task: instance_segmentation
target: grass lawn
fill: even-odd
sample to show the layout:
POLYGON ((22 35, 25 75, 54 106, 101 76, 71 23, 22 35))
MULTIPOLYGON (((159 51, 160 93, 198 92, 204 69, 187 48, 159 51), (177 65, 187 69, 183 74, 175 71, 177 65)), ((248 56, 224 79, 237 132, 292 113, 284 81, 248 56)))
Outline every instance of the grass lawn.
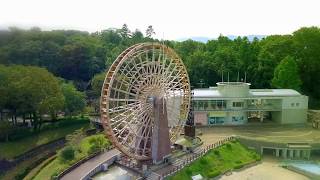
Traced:
MULTIPOLYGON (((36 180, 50 180, 52 176, 57 175, 69 167, 73 164, 86 157, 89 155, 89 150, 91 146, 89 141, 94 137, 99 137, 97 136, 105 137, 105 136, 101 134, 99 135, 95 135, 87 137, 81 140, 79 147, 80 151, 77 151, 74 159, 70 161, 66 162, 61 161, 58 157, 46 166, 37 174, 35 178, 32 179, 36 180)), ((108 146, 112 144, 107 140, 107 144, 108 146)))
POLYGON ((8 171, 4 174, 1 176, 0 174, 0 179, 3 180, 7 180, 22 179, 23 175, 22 174, 26 175, 27 172, 25 171, 28 171, 28 167, 29 168, 36 165, 39 161, 43 161, 43 154, 38 154, 38 155, 34 157, 31 159, 26 160, 20 163, 16 166, 8 171))
POLYGON ((220 174, 233 169, 238 169, 242 167, 247 164, 260 160, 260 156, 256 152, 249 150, 244 146, 237 141, 233 141, 226 144, 216 149, 211 150, 205 155, 184 168, 174 175, 168 178, 170 180, 191 180, 191 176, 199 174, 206 178, 212 178, 217 176, 220 174))
POLYGON ((32 180, 41 170, 41 169, 53 161, 56 157, 57 156, 53 156, 47 159, 37 166, 30 171, 27 175, 27 176, 24 177, 24 180, 32 180))
POLYGON ((72 133, 74 130, 82 128, 88 128, 89 126, 89 121, 78 121, 79 122, 78 124, 76 120, 69 120, 74 122, 73 124, 69 124, 65 126, 61 126, 54 128, 47 129, 39 132, 39 133, 14 141, 4 142, 0 142, 0 158, 11 159, 28 151, 40 145, 42 145, 63 137, 64 137, 68 134, 72 133))

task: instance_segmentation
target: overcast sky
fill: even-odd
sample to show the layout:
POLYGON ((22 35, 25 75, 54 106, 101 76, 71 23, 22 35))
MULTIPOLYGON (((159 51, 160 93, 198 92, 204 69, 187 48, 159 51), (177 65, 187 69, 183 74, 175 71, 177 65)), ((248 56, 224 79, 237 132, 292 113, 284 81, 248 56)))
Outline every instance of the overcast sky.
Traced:
POLYGON ((132 31, 137 28, 144 32, 148 25, 153 25, 157 38, 176 39, 190 37, 216 37, 220 34, 227 35, 252 35, 289 34, 301 27, 306 26, 320 26, 320 0, 209 0, 158 0, 156 1, 148 0, 41 0, 0 0, 0 28, 5 28, 9 26, 15 26, 26 28, 37 26, 44 30, 57 29, 75 29, 88 31, 92 32, 113 27, 120 28, 125 22, 132 31))

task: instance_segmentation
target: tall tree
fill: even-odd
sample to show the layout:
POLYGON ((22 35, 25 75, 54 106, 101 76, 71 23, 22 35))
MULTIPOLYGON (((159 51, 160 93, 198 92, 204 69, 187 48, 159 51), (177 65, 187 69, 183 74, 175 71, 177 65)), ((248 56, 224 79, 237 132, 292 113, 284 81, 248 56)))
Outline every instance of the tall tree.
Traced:
POLYGON ((123 39, 124 38, 129 38, 131 33, 127 25, 128 24, 123 24, 122 29, 121 27, 120 33, 123 39))
POLYGON ((149 25, 147 28, 146 33, 146 37, 151 38, 152 38, 152 37, 155 33, 154 29, 153 29, 152 25, 149 25))
POLYGON ((272 80, 272 86, 278 88, 283 88, 294 89, 298 91, 300 90, 301 82, 301 80, 299 74, 299 70, 296 61, 290 56, 288 56, 284 58, 276 68, 274 72, 274 76, 272 80))
POLYGON ((62 86, 62 91, 65 98, 65 112, 69 115, 73 115, 77 113, 82 112, 86 105, 85 96, 85 95, 83 92, 77 91, 73 84, 69 83, 63 83, 62 86))
POLYGON ((28 114, 32 115, 34 128, 37 129, 41 124, 41 115, 46 114, 50 114, 53 118, 58 110, 62 110, 64 102, 64 97, 61 91, 57 78, 55 77, 45 69, 36 67, 16 65, 14 66, 2 66, 2 71, 0 71, 0 76, 4 77, 6 84, 4 85, 0 84, 0 90, 5 94, 7 98, 0 98, 5 101, 1 103, 1 109, 7 109, 11 111, 13 124, 16 124, 16 117, 19 115, 23 115, 28 114), (7 72, 5 76, 2 76, 3 72, 7 72))
POLYGON ((297 59, 300 70, 300 73, 302 81, 302 88, 303 92, 310 96, 311 105, 316 104, 320 107, 320 49, 320 27, 312 27, 306 28, 306 27, 300 29, 293 33, 293 39, 296 50, 297 59))

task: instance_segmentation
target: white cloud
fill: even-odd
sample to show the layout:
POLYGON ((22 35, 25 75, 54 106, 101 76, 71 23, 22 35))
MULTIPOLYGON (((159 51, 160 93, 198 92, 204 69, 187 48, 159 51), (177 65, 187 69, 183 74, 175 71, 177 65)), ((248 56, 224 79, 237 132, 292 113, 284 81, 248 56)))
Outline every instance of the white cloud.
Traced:
POLYGON ((261 34, 265 35, 272 34, 285 34, 290 33, 302 26, 320 26, 320 11, 318 10, 320 3, 318 0, 291 0, 286 1, 282 0, 203 0, 163 0, 159 1, 145 0, 43 0, 1 0, 0 7, 0 27, 14 26, 21 26, 27 28, 31 26, 38 26, 44 29, 59 29, 57 28, 86 30, 91 32, 112 27, 119 27, 126 22, 131 30, 137 28, 144 31, 149 24, 153 25, 158 38, 173 39, 196 36, 216 37, 221 33, 225 35, 231 34, 236 35, 240 35, 261 34))

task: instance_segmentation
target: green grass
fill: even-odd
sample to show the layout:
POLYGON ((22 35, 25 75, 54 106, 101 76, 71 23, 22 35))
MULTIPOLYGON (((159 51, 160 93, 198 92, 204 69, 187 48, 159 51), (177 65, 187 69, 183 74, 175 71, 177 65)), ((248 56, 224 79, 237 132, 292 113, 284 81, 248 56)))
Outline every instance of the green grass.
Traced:
POLYGON ((43 154, 39 154, 37 155, 31 159, 26 160, 20 163, 16 166, 11 169, 1 176, 0 177, 1 180, 12 180, 19 179, 19 180, 31 170, 30 168, 34 167, 35 166, 40 162, 43 161, 44 156, 43 154))
POLYGON ((234 169, 238 169, 242 167, 247 164, 260 160, 260 156, 256 152, 249 150, 244 146, 237 141, 227 143, 231 145, 224 145, 216 149, 211 150, 205 155, 184 168, 174 175, 168 178, 170 180, 189 180, 193 176, 199 174, 206 178, 212 178, 217 176, 226 171, 234 169))
POLYGON ((27 175, 27 176, 24 177, 24 180, 32 180, 41 170, 41 169, 53 161, 56 157, 57 156, 53 156, 47 159, 37 166, 30 171, 27 175))
POLYGON ((57 158, 55 159, 41 170, 34 178, 34 180, 50 180, 53 175, 57 175, 58 173, 56 172, 62 172, 62 171, 70 166, 69 164, 65 164, 61 163, 60 162, 59 158, 57 158))
POLYGON ((55 127, 41 131, 30 136, 25 137, 18 140, 6 142, 0 142, 0 158, 11 159, 28 151, 40 145, 42 145, 58 139, 64 137, 68 134, 69 134, 75 130, 81 128, 88 128, 89 126, 89 121, 77 120, 72 119, 74 120, 63 120, 66 121, 73 121, 72 124, 67 122, 65 126, 63 126, 55 127))
MULTIPOLYGON (((72 161, 64 162, 59 159, 59 157, 58 157, 46 166, 38 173, 34 179, 35 180, 50 180, 52 177, 57 175, 72 165, 84 158, 88 156, 89 156, 89 150, 91 146, 90 142, 89 142, 92 138, 100 136, 105 137, 104 135, 100 134, 98 135, 93 135, 85 138, 80 141, 79 147, 80 151, 77 151, 75 157, 72 161)), ((108 143, 107 144, 108 146, 112 144, 108 141, 107 140, 108 143)))

